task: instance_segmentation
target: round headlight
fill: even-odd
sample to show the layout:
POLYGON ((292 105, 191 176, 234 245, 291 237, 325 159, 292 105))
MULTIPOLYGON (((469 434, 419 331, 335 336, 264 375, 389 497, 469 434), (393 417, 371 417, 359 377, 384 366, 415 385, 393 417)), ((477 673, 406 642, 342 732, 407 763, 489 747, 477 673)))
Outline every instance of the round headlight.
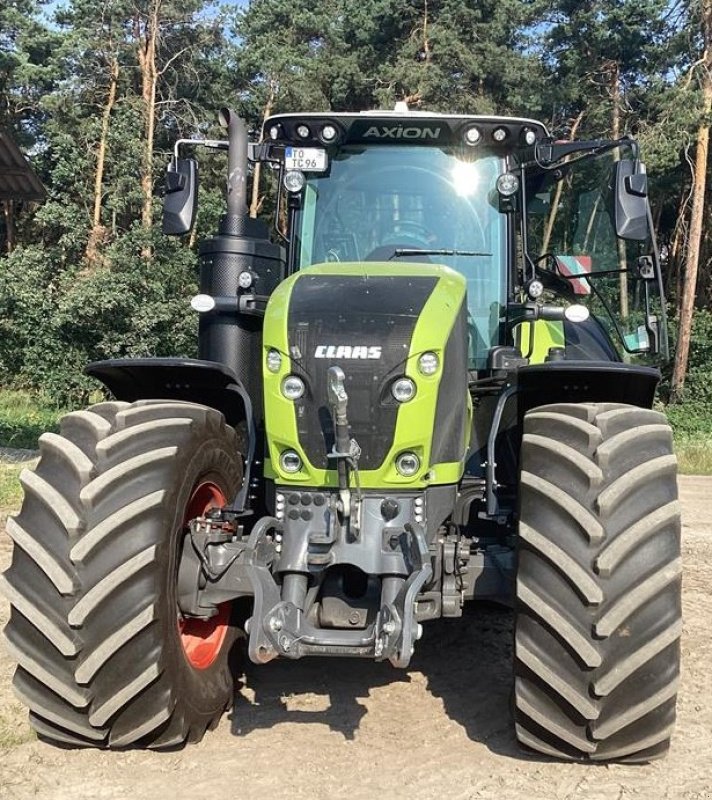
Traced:
POLYGON ((326 124, 321 130, 321 136, 322 140, 326 142, 330 142, 336 139, 337 133, 336 128, 332 125, 326 124))
POLYGON ((509 132, 506 128, 502 127, 498 127, 493 131, 492 136, 494 140, 498 143, 504 142, 507 137, 509 132))
POLYGON ((215 300, 212 296, 205 294, 198 294, 191 299, 190 304, 193 310, 202 313, 212 311, 216 306, 215 300))
POLYGON ((285 450, 280 456, 280 465, 282 470, 287 473, 297 473, 302 467, 302 461, 298 454, 292 450, 285 450))
POLYGON ((437 354, 433 352, 425 352, 420 357, 418 361, 418 368, 421 374, 428 376, 435 374, 437 372, 439 365, 439 360, 437 354))
POLYGON ((416 387, 413 381, 409 378, 400 378, 394 382, 391 388, 392 397, 399 402, 407 402, 415 396, 416 392, 416 387))
POLYGON ((241 272, 238 276, 238 284, 240 288, 246 289, 251 287, 253 283, 253 276, 251 272, 246 270, 241 272))
POLYGON ((305 184, 306 180, 304 175, 301 171, 295 170, 290 170, 285 173, 283 181, 285 187, 289 192, 294 193, 301 192, 305 184))
POLYGON ((278 350, 272 348, 268 352, 266 358, 266 362, 267 368, 270 372, 275 373, 279 372, 282 362, 282 357, 278 350))
POLYGON ((282 383, 282 393, 284 397, 290 400, 297 400, 303 396, 305 389, 304 382, 297 376, 292 375, 285 378, 282 383))
POLYGON ((496 184, 497 191, 503 196, 509 197, 515 194, 519 188, 519 180, 516 175, 509 173, 504 173, 498 177, 496 184))
POLYGON ((304 124, 297 125, 296 132, 300 138, 305 139, 310 136, 310 130, 308 126, 304 124))
POLYGON ((534 279, 529 282, 526 288, 527 293, 530 299, 535 300, 542 296, 544 291, 544 287, 541 281, 537 279, 534 279))
POLYGON ((403 452, 396 459, 396 469, 403 477, 411 477, 417 473, 420 468, 420 460, 416 454, 412 452, 403 452))
POLYGON ((474 146, 478 144, 481 140, 482 136, 480 131, 477 127, 473 126, 466 129, 464 136, 465 142, 467 145, 474 146))

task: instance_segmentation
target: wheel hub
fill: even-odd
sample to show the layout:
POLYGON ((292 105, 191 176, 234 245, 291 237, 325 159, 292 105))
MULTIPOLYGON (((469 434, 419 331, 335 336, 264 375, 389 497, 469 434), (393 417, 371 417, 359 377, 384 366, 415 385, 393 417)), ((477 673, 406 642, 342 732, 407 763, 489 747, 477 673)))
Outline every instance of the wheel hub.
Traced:
MULTIPOLYGON (((218 613, 209 619, 185 618, 178 613, 178 628, 181 644, 187 661, 194 668, 199 670, 206 669, 214 663, 223 645, 229 629, 231 610, 230 602, 218 606, 218 613)), ((221 488, 211 481, 202 481, 195 486, 186 507, 183 522, 183 531, 191 520, 201 516, 212 508, 220 508, 228 504, 221 488)))

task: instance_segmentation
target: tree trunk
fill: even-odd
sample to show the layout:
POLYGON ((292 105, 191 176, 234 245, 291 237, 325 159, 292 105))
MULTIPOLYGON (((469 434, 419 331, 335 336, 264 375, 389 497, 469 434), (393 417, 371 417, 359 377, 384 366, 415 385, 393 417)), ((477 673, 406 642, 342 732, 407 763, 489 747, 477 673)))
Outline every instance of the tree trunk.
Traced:
POLYGON ((14 250, 16 243, 15 212, 14 201, 9 199, 3 201, 3 214, 5 223, 6 241, 6 249, 7 253, 11 253, 14 250))
POLYGON ((690 341, 695 301, 699 260, 705 209, 706 177, 709 143, 709 116, 712 109, 712 0, 703 0, 703 29, 705 48, 700 70, 703 101, 701 112, 701 119, 696 138, 696 149, 689 234, 678 324, 678 338, 672 378, 672 402, 681 401, 688 364, 690 341))
MULTIPOLYGON (((263 199, 260 194, 261 163, 257 162, 254 167, 249 214, 251 218, 257 218, 263 199)), ((262 124, 263 128, 266 120, 271 114, 275 103, 277 92, 277 85, 275 81, 270 81, 270 88, 267 100, 263 109, 262 124)))
POLYGON ((666 296, 674 297, 674 301, 679 313, 682 286, 681 281, 681 257, 680 253, 683 236, 685 210, 689 194, 688 187, 684 186, 680 193, 680 197, 677 207, 676 220, 669 246, 666 291, 666 296))
POLYGON ((94 187, 94 197, 92 219, 92 224, 85 255, 90 266, 95 265, 99 254, 98 249, 106 230, 101 223, 101 216, 103 193, 103 180, 111 113, 115 105, 119 72, 119 65, 118 58, 113 56, 110 66, 110 79, 107 99, 102 114, 102 122, 100 138, 98 148, 94 187))
MULTIPOLYGON (((550 241, 557 215, 563 187, 563 180, 557 183, 551 203, 550 209, 542 242, 542 253, 537 255, 542 255, 548 251, 550 241)), ((572 125, 569 136, 569 141, 574 141, 579 127, 585 115, 585 110, 579 112, 572 125)))
MULTIPOLYGON (((157 51, 159 20, 161 0, 153 0, 145 24, 143 35, 138 37, 138 58, 141 75, 141 82, 144 122, 144 149, 141 182, 143 201, 141 219, 144 230, 150 230, 153 223, 153 163, 157 83, 158 79, 157 60, 157 51)), ((150 250, 143 255, 150 256, 150 250)))
MULTIPOLYGON (((621 115, 622 95, 621 90, 620 65, 615 61, 612 66, 610 91, 612 104, 612 114, 611 119, 612 139, 617 140, 621 138, 621 115)), ((620 307, 622 320, 626 320, 629 314, 628 289, 628 277, 626 272, 620 272, 620 307)), ((618 238, 617 243, 619 268, 623 270, 627 269, 626 245, 624 240, 618 238)))

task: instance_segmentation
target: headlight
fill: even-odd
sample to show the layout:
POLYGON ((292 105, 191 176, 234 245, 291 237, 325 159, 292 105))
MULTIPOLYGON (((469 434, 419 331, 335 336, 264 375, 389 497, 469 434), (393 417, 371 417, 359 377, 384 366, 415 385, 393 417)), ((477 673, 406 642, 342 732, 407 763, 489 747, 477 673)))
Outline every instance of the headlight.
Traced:
POLYGON ((411 477, 417 473, 420 468, 420 460, 415 453, 406 451, 400 454, 396 459, 396 469, 403 477, 411 477))
POLYGON ((273 373, 279 372, 282 362, 281 354, 275 349, 273 348, 268 351, 266 358, 266 365, 268 370, 273 373))
POLYGON ((428 376, 435 374, 437 372, 439 365, 439 360, 437 354, 433 352, 425 352, 418 358, 418 368, 421 374, 428 376))
POLYGON ((306 180, 304 173, 298 170, 288 170, 284 176, 283 183, 286 189, 291 193, 300 193, 304 187, 306 180))
POLYGON ((498 177, 496 184, 497 191, 504 197, 510 197, 518 191, 519 187, 519 180, 516 175, 509 173, 504 173, 498 177))
POLYGON ((413 381, 409 378, 400 378, 394 382, 391 388, 391 393, 395 400, 402 403, 410 401, 416 395, 416 387, 413 381))
POLYGON ((533 279, 527 284, 526 289, 528 295, 530 299, 535 300, 539 298, 543 295, 544 291, 544 287, 542 282, 537 279, 533 279))
POLYGON ((285 450, 280 457, 280 465, 282 470, 287 473, 295 473, 300 471, 302 467, 302 462, 300 457, 294 450, 285 450))
POLYGON ((285 378, 282 383, 282 393, 284 397, 290 400, 297 400, 303 396, 305 389, 304 382, 298 377, 293 375, 285 378))

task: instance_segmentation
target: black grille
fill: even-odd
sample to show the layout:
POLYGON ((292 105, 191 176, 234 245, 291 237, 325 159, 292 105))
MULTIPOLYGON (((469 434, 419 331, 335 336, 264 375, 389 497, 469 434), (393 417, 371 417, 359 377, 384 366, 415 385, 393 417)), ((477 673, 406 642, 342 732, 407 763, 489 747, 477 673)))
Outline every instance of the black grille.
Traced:
POLYGON ((352 434, 362 449, 361 469, 376 469, 382 464, 393 442, 398 408, 389 391, 393 380, 403 375, 414 328, 424 305, 437 283, 437 277, 387 276, 373 277, 305 274, 297 279, 291 294, 289 316, 289 342, 294 372, 304 378, 308 391, 296 404, 297 426, 300 442, 310 462, 318 468, 332 467, 326 456, 333 446, 333 429, 327 394, 327 373, 330 366, 339 365, 346 375, 346 389, 349 396, 348 414, 352 434), (332 352, 332 357, 315 358, 317 348, 381 348, 380 358, 349 358, 332 352))

